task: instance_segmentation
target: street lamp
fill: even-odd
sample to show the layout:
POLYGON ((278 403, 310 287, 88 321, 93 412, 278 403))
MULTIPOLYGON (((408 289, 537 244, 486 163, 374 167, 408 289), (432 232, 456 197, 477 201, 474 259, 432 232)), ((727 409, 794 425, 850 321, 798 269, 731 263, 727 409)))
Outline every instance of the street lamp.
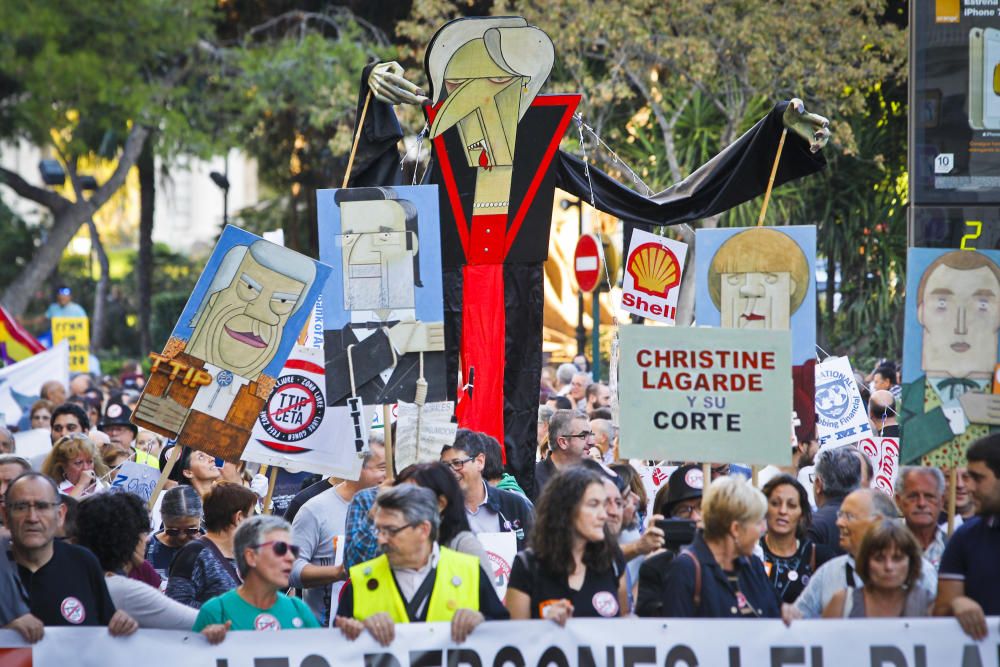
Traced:
MULTIPOLYGON (((583 321, 584 307, 584 300, 582 291, 578 290, 578 323, 576 328, 577 356, 585 356, 586 332, 583 321)), ((560 208, 566 212, 571 208, 576 208, 578 212, 578 240, 583 234, 583 218, 582 203, 580 199, 575 200, 563 199, 560 202, 560 208)))
MULTIPOLYGON (((215 185, 223 191, 223 220, 224 226, 228 224, 228 195, 230 187, 230 183, 227 177, 226 173, 221 173, 213 170, 209 175, 215 185)), ((228 172, 228 162, 227 160, 226 168, 226 172, 228 172)))

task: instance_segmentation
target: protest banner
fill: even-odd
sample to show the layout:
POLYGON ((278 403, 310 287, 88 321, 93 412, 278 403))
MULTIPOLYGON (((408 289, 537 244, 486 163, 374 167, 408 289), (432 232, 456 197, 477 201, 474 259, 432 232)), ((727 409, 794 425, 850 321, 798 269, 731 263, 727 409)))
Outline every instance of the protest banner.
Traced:
POLYGON ((817 436, 821 448, 852 444, 871 434, 871 428, 864 402, 862 400, 849 359, 845 357, 828 357, 815 367, 815 405, 817 436))
POLYGON ((709 461, 785 465, 790 463, 789 433, 792 407, 789 331, 759 331, 743 329, 652 327, 633 325, 620 328, 619 393, 621 416, 620 448, 624 458, 709 461))
POLYGON ((150 466, 130 461, 126 461, 117 468, 111 471, 107 480, 112 488, 131 493, 141 498, 145 503, 149 502, 160 475, 160 471, 150 466))
POLYGON ((0 369, 0 411, 4 416, 7 424, 22 430, 30 429, 30 407, 39 397, 41 387, 46 381, 57 380, 67 387, 69 380, 69 342, 62 342, 51 349, 34 355, 14 364, 0 369))
POLYGON ((397 405, 397 421, 395 451, 395 467, 400 470, 411 464, 437 461, 444 446, 451 446, 454 442, 458 426, 452 420, 455 405, 450 401, 431 402, 422 406, 401 401, 397 405))
POLYGON ((873 435, 856 442, 857 448, 868 456, 872 463, 874 472, 871 483, 873 488, 876 488, 892 498, 895 494, 895 484, 899 468, 899 460, 900 444, 898 439, 873 435))
POLYGON ((0 630, 0 664, 69 665, 76 667, 134 667, 138 656, 155 656, 155 664, 206 667, 423 667, 441 665, 475 667, 628 666, 709 667, 933 667, 949 665, 998 667, 999 617, 988 617, 986 639, 973 642, 952 618, 861 619, 796 621, 788 628, 780 620, 644 619, 570 619, 564 629, 548 621, 485 622, 461 645, 452 642, 448 623, 396 624, 394 642, 383 648, 365 631, 354 641, 347 641, 340 632, 326 629, 248 632, 230 632, 222 643, 213 647, 200 635, 178 631, 140 630, 131 637, 114 638, 102 627, 47 627, 43 640, 30 647, 12 630, 0 630))
POLYGON ((88 373, 90 369, 89 317, 53 317, 51 321, 52 344, 56 344, 66 339, 69 343, 70 355, 70 372, 88 373))
POLYGON ((621 303, 624 310, 643 317, 672 324, 676 318, 676 308, 687 249, 687 244, 635 228, 633 231, 623 278, 621 303))
POLYGON ((477 533, 476 537, 483 546, 493 567, 493 583, 499 597, 503 601, 508 585, 514 559, 517 553, 516 536, 514 532, 491 532, 489 533, 477 533))
POLYGON ((226 226, 161 354, 151 354, 151 374, 132 416, 132 423, 228 461, 238 462, 254 426, 299 335, 307 321, 330 269, 324 264, 235 227, 226 226))
POLYGON ((633 465, 638 471, 648 499, 646 510, 647 517, 653 514, 653 506, 656 494, 666 483, 670 476, 678 466, 655 466, 633 465))

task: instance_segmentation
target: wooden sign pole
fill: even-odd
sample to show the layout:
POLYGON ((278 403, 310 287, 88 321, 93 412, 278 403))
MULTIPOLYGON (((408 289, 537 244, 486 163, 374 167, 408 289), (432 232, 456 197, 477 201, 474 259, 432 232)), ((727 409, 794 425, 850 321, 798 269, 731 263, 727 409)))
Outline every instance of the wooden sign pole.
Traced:
POLYGON ((956 506, 957 468, 953 466, 949 471, 949 488, 947 512, 948 512, 947 533, 949 537, 953 534, 956 514, 956 506))
POLYGON ((171 449, 159 478, 148 502, 148 509, 152 510, 159 496, 167 482, 172 471, 176 463, 180 456, 182 446, 176 443, 171 449))
POLYGON ((271 502, 276 483, 277 477, 280 470, 278 466, 271 465, 269 472, 269 480, 267 492, 263 502, 263 513, 269 515, 272 513, 271 502))
POLYGON ((387 476, 387 480, 391 482, 394 478, 394 464, 393 447, 391 431, 391 405, 384 403, 383 408, 384 449, 385 453, 387 476))

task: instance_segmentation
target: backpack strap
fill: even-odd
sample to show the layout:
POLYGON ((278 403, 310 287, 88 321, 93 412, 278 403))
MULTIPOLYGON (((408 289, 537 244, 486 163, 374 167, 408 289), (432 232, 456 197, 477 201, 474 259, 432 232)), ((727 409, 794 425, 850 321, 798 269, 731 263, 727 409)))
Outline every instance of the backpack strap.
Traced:
POLYGON ((810 572, 815 574, 816 568, 816 544, 812 542, 812 546, 810 562, 810 572))
POLYGON ((693 562, 695 573, 695 578, 693 596, 693 602, 696 609, 700 607, 701 601, 702 574, 699 559, 690 551, 685 549, 680 552, 680 555, 686 555, 693 562))

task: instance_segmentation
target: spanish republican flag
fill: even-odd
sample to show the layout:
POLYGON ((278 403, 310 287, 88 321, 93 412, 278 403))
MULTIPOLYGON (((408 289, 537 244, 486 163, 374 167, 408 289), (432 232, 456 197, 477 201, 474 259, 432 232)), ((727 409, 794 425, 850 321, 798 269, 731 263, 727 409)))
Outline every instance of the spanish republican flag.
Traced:
POLYGON ((6 356, 15 363, 45 350, 44 346, 29 333, 10 314, 7 310, 0 304, 0 343, 3 343, 6 349, 6 356))

